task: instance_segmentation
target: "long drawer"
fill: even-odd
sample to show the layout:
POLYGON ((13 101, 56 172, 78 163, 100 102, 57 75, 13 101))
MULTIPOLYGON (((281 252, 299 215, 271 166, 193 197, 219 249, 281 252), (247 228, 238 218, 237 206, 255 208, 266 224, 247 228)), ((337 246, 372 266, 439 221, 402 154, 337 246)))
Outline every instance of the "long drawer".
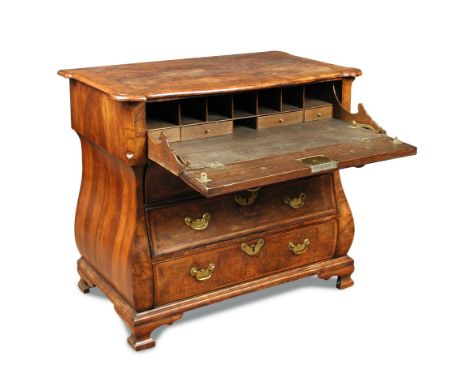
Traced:
POLYGON ((323 216, 336 214, 336 207, 333 189, 333 180, 331 174, 321 175, 267 187, 257 190, 252 190, 210 199, 203 198, 155 208, 147 210, 147 215, 153 256, 158 256, 178 251, 249 234, 277 227, 283 227, 298 221, 302 221, 323 216))
POLYGON ((299 228, 276 233, 261 233, 233 241, 225 246, 214 250, 201 251, 193 251, 187 255, 182 257, 154 263, 154 273, 156 289, 155 301, 156 305, 160 305, 183 299, 227 286, 258 278, 269 274, 332 258, 335 250, 337 230, 337 219, 331 219, 323 223, 305 226, 299 228))

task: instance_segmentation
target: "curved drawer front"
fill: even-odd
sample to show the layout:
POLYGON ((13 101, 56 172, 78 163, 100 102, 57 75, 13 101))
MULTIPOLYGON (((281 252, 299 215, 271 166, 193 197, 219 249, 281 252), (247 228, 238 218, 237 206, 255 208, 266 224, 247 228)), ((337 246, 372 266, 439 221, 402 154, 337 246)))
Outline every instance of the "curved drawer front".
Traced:
POLYGON ((154 273, 156 289, 155 301, 156 305, 160 305, 179 300, 231 285, 258 278, 276 272, 324 260, 333 257, 337 230, 337 222, 335 218, 323 223, 317 224, 272 234, 262 233, 231 241, 227 246, 215 250, 199 251, 194 251, 183 257, 158 262, 154 264, 154 273))
POLYGON ((286 226, 297 221, 335 214, 336 210, 333 188, 333 182, 331 174, 326 174, 264 188, 257 191, 247 191, 211 199, 199 199, 173 205, 154 208, 147 211, 153 255, 156 256, 232 238, 243 236, 256 232, 277 227, 286 226))

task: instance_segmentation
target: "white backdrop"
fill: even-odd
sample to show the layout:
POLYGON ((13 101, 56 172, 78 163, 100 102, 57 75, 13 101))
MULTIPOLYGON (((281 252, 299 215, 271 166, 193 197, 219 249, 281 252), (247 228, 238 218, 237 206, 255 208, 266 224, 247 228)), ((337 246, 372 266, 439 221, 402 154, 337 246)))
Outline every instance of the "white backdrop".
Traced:
POLYGON ((73 2, 31 1, 1 2, 0 11, 1 194, 0 281, 1 301, 0 379, 4 381, 36 380, 53 381, 133 380, 146 377, 161 380, 223 381, 284 380, 389 381, 402 380, 466 380, 467 303, 466 197, 467 79, 466 12, 458 2, 328 2, 189 1, 80 1, 73 2), (354 82, 353 108, 362 101, 372 116, 391 134, 419 147, 417 156, 342 171, 342 180, 355 218, 356 236, 350 254, 356 261, 355 286, 342 292, 334 289, 334 280, 322 281, 310 278, 192 311, 170 327, 155 331, 157 348, 135 354, 126 343, 127 330, 109 303, 97 290, 85 296, 77 289, 76 261, 78 257, 73 234, 74 211, 79 189, 81 166, 79 139, 70 128, 68 82, 55 74, 57 69, 258 51, 283 50, 293 54, 362 69, 364 74, 354 82))

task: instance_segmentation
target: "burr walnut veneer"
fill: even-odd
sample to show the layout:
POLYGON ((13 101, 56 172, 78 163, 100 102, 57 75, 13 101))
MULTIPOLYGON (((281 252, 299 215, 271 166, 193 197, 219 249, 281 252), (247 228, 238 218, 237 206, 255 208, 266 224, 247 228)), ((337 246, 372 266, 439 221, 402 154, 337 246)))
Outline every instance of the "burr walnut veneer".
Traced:
POLYGON ((137 351, 155 346, 150 333, 158 327, 178 320, 185 311, 249 292, 312 275, 325 279, 336 276, 339 289, 352 286, 353 261, 347 254, 354 236, 353 218, 340 181, 339 169, 415 154, 416 148, 386 135, 360 105, 357 113, 350 113, 351 83, 361 70, 328 64, 279 52, 258 53, 68 70, 58 72, 70 80, 72 126, 81 139, 83 166, 82 181, 75 222, 76 241, 81 257, 78 262, 79 287, 85 293, 95 285, 106 294, 131 331, 128 342, 137 351))

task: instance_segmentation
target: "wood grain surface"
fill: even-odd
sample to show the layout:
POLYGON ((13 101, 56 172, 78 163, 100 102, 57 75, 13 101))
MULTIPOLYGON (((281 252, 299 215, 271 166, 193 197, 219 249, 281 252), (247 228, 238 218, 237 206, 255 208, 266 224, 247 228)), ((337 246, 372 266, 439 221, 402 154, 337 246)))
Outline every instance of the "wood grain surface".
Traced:
POLYGON ((144 164, 147 160, 146 149, 145 104, 137 102, 117 102, 104 93, 71 79, 70 85, 72 128, 79 134, 86 137, 91 141, 100 146, 123 161, 130 165, 144 164))
POLYGON ((335 251, 335 243, 337 232, 337 219, 332 219, 327 222, 291 229, 278 233, 260 233, 243 238, 242 242, 253 244, 262 239, 265 243, 258 254, 250 256, 243 252, 239 241, 212 251, 198 251, 193 254, 169 261, 155 263, 156 305, 161 305, 206 292, 218 289, 225 286, 247 281, 276 272, 297 267, 331 258, 335 251), (210 279, 203 281, 198 281, 190 272, 192 267, 205 268, 214 263, 215 268, 210 279), (289 248, 289 243, 300 244, 305 240, 309 240, 310 244, 303 254, 293 254, 289 248))
POLYGON ((88 68, 60 70, 58 73, 64 77, 74 79, 100 90, 116 100, 121 101, 135 101, 158 100, 176 98, 184 96, 205 95, 217 93, 223 93, 318 81, 333 80, 361 75, 361 70, 354 68, 344 67, 295 56, 279 51, 208 57, 130 64, 88 68))
POLYGON ((83 170, 82 180, 75 221, 75 235, 78 248, 82 256, 99 271, 102 275, 123 297, 126 301, 138 311, 151 308, 153 303, 152 271, 143 208, 143 168, 134 168, 125 164, 99 146, 91 142, 86 137, 81 137, 83 170))
POLYGON ((235 237, 244 236, 251 233, 288 225, 298 221, 336 214, 336 208, 333 190, 333 179, 332 174, 325 174, 321 176, 310 177, 303 180, 276 185, 259 190, 257 198, 253 204, 244 206, 235 203, 235 195, 231 195, 210 199, 205 198, 175 203, 147 210, 149 230, 154 257, 188 248, 192 248, 235 237), (211 217, 206 229, 199 231, 193 229, 185 223, 185 218, 199 219, 204 213, 210 213, 211 217), (297 198, 302 192, 305 196, 304 204, 301 208, 293 209, 284 202, 284 197, 297 198))
POLYGON ((153 132, 149 132, 149 158, 168 168, 193 188, 205 196, 220 195, 245 189, 308 176, 312 174, 310 167, 301 161, 302 158, 323 155, 337 162, 338 169, 367 164, 416 154, 417 148, 402 142, 396 143, 387 135, 375 133, 364 128, 352 128, 350 123, 335 119, 327 119, 259 130, 239 127, 230 135, 181 142, 165 143, 155 137, 153 132), (211 181, 199 182, 201 172, 205 172, 211 181), (182 167, 181 162, 190 163, 189 167, 182 167))

